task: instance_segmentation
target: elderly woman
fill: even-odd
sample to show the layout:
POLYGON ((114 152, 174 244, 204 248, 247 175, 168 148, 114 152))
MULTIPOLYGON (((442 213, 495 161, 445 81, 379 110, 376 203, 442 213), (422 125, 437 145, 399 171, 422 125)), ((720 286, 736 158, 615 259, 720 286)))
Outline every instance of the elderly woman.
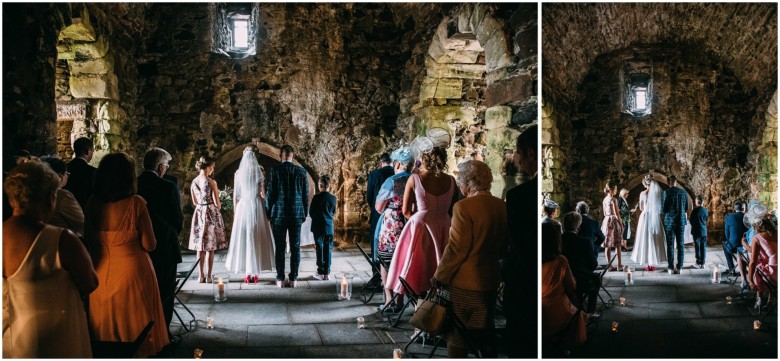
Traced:
POLYGON ((53 214, 49 222, 49 224, 71 230, 79 236, 84 235, 84 215, 81 207, 71 192, 62 188, 67 183, 69 176, 65 162, 58 158, 53 156, 45 156, 40 159, 45 162, 57 173, 60 178, 57 194, 57 200, 53 214))
MULTIPOLYGON (((748 210, 744 217, 744 223, 750 224, 755 231, 751 245, 750 263, 748 269, 748 278, 751 282, 751 289, 757 292, 756 297, 756 308, 762 307, 762 294, 770 289, 765 281, 757 271, 760 270, 772 283, 777 284, 777 219, 776 215, 768 211, 766 207, 760 203, 748 210)), ((766 303, 776 302, 770 293, 766 303)))
POLYGON ((157 245, 145 200, 136 194, 135 161, 125 153, 114 153, 105 156, 101 161, 95 175, 94 192, 86 206, 86 239, 93 249, 93 257, 101 285, 89 297, 89 323, 93 341, 133 342, 151 319, 155 325, 136 351, 135 357, 148 357, 156 354, 170 342, 155 272, 148 253, 154 250, 157 245))
MULTIPOLYGON (((395 174, 384 181, 376 197, 375 208, 380 215, 375 234, 375 242, 377 246, 377 254, 382 263, 387 266, 391 263, 398 239, 407 220, 402 213, 403 198, 405 186, 411 174, 410 172, 414 164, 414 158, 409 147, 403 147, 393 151, 390 157, 392 161, 395 174)), ((391 309, 392 294, 391 290, 385 288, 385 304, 378 307, 383 311, 399 312, 403 305, 403 294, 398 294, 395 304, 391 309)), ((387 269, 381 267, 381 276, 384 285, 387 280, 387 269)))
POLYGON ((45 224, 53 212, 61 178, 45 164, 37 161, 31 161, 19 165, 10 171, 4 182, 4 190, 13 209, 12 217, 3 222, 3 358, 91 358, 90 338, 81 297, 88 295, 98 286, 98 278, 86 249, 78 238, 69 230, 45 224))
MULTIPOLYGON (((459 165, 458 186, 466 198, 455 204, 448 243, 431 282, 446 290, 454 316, 469 330, 469 338, 477 345, 482 357, 495 357, 493 316, 497 290, 500 282, 500 272, 499 257, 502 246, 506 238, 507 222, 506 206, 502 200, 491 195, 489 191, 493 176, 487 165, 481 161, 469 160, 459 165)), ((463 358, 467 356, 466 347, 463 337, 457 329, 445 336, 448 340, 448 358, 463 358)))

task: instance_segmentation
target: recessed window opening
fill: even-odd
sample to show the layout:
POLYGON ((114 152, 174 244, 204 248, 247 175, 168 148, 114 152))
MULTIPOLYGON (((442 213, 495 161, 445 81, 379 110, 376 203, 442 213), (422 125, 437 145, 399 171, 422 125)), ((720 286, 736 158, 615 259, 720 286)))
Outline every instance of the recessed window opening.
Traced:
POLYGON ((634 90, 635 96, 634 95, 635 103, 635 109, 638 110, 645 110, 646 108, 646 97, 647 89, 645 88, 637 88, 634 90))
POLYGON ((248 48, 248 38, 249 34, 248 29, 248 20, 233 19, 233 46, 237 48, 248 48))

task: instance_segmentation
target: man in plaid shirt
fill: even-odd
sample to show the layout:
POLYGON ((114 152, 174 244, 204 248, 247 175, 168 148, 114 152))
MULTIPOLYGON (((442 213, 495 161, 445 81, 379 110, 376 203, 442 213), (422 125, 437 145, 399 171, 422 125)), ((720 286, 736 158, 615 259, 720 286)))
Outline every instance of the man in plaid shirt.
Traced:
POLYGON ((683 264, 684 254, 683 246, 684 238, 684 229, 687 222, 686 214, 688 207, 688 201, 687 194, 683 189, 676 187, 676 177, 672 175, 667 178, 670 188, 664 191, 662 199, 663 209, 662 208, 664 226, 665 230, 667 247, 668 271, 671 274, 679 274, 683 264), (677 257, 677 265, 675 269, 674 265, 674 246, 676 237, 677 257))

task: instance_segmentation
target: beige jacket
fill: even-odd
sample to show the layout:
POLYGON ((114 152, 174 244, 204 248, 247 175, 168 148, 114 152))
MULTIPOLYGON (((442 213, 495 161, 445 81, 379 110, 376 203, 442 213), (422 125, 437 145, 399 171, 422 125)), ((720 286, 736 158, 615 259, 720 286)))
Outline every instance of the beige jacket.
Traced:
POLYGON ((439 281, 447 285, 464 290, 477 291, 492 291, 498 288, 500 281, 500 267, 499 263, 500 251, 506 240, 507 224, 507 215, 505 202, 486 191, 482 191, 470 197, 457 202, 454 207, 449 240, 434 276, 439 281))

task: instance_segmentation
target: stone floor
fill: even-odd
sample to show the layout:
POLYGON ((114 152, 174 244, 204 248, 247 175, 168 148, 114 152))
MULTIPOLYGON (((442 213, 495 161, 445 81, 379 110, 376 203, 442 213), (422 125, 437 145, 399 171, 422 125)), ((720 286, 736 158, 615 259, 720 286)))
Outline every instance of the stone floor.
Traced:
MULTIPOLYGON (((358 298, 360 286, 370 278, 370 266, 356 249, 334 250, 332 272, 350 272, 355 274, 352 301, 338 301, 336 297, 336 280, 322 281, 313 278, 316 268, 313 248, 303 249, 298 288, 275 288, 275 272, 262 273, 259 285, 242 284, 243 275, 232 274, 227 289, 227 303, 214 302, 212 284, 197 284, 197 270, 179 294, 180 298, 195 314, 194 331, 185 332, 174 317, 172 332, 182 334, 182 343, 165 351, 161 357, 192 358, 195 348, 203 349, 203 358, 392 358, 393 349, 405 347, 414 328, 407 323, 410 311, 396 329, 391 327, 374 310, 381 301, 379 294, 366 306, 358 298), (364 329, 357 329, 356 317, 364 317, 368 326, 364 329), (207 316, 213 318, 214 329, 206 329, 207 316)), ((752 304, 739 298, 739 286, 728 283, 710 284, 710 269, 701 270, 690 268, 694 259, 693 248, 689 246, 685 248, 685 267, 680 275, 669 275, 662 266, 657 272, 634 271, 635 283, 631 286, 624 285, 624 272, 609 272, 605 277, 605 286, 617 304, 620 297, 626 298, 626 307, 617 305, 602 311, 602 318, 588 327, 588 342, 571 350, 573 358, 669 358, 750 357, 777 358, 777 316, 772 314, 760 331, 753 331, 752 304), (609 332, 612 321, 619 322, 618 333, 609 332), (728 294, 734 298, 733 305, 727 305, 725 298, 728 294)), ((431 345, 413 344, 405 356, 423 358, 431 351, 431 345)), ((708 262, 724 264, 722 250, 710 246, 707 257, 708 262)), ((224 270, 225 251, 217 252, 216 271, 224 270)), ((186 255, 180 269, 189 268, 195 260, 195 255, 186 255)), ((630 253, 624 252, 625 264, 631 266, 630 253)), ((440 347, 434 357, 444 357, 447 353, 440 347)), ((190 317, 177 305, 178 312, 189 322, 190 317)), ((605 264, 603 252, 600 256, 600 264, 605 264)))
MULTIPOLYGON (((701 270, 692 267, 695 258, 693 246, 688 244, 685 248, 684 268, 679 275, 668 275, 665 265, 654 272, 647 272, 630 260, 630 252, 623 252, 624 265, 635 267, 633 285, 625 286, 625 272, 608 272, 604 279, 605 288, 609 291, 617 305, 621 296, 625 299, 625 306, 616 306, 602 311, 602 317, 588 327, 588 341, 583 345, 573 348, 571 357, 582 358, 778 358, 777 314, 770 315, 759 332, 753 329, 753 321, 762 317, 754 315, 752 295, 748 301, 740 297, 739 279, 734 286, 725 278, 718 284, 712 284, 710 278, 712 271, 707 267, 701 270), (618 333, 611 332, 611 322, 618 322, 618 333), (726 296, 733 297, 733 305, 727 305, 726 296)), ((707 247, 706 264, 726 264, 722 247, 707 247)), ((602 252, 598 263, 606 264, 605 256, 602 252)))
MULTIPOLYGON (((376 307, 383 301, 379 292, 367 306, 359 300, 360 286, 370 278, 371 268, 357 249, 338 250, 334 248, 331 276, 341 271, 355 274, 352 300, 338 301, 336 295, 336 280, 322 281, 314 278, 316 267, 313 248, 304 248, 302 254, 297 288, 279 288, 275 287, 275 272, 264 272, 258 284, 243 284, 243 275, 231 274, 227 292, 227 302, 215 303, 212 284, 197 284, 197 269, 178 296, 195 315, 194 330, 190 332, 183 330, 175 316, 170 329, 175 334, 182 334, 182 343, 163 352, 162 357, 192 358, 196 347, 203 350, 202 358, 392 358, 394 348, 404 348, 413 333, 413 327, 408 324, 410 310, 396 328, 389 327, 388 322, 379 317, 376 307), (364 317, 367 328, 357 329, 356 317, 364 317), (209 330, 205 324, 208 317, 212 317, 214 328, 209 330)), ((408 353, 426 354, 432 350, 431 345, 413 344, 408 353)), ((224 270, 225 251, 217 252, 214 268, 217 273, 224 270)), ((180 271, 190 267, 196 259, 194 255, 185 255, 180 271)), ((176 306, 177 310, 187 323, 191 318, 181 306, 176 306)), ((443 357, 447 353, 441 346, 436 355, 443 357)), ((289 270, 289 256, 286 264, 289 270)))

